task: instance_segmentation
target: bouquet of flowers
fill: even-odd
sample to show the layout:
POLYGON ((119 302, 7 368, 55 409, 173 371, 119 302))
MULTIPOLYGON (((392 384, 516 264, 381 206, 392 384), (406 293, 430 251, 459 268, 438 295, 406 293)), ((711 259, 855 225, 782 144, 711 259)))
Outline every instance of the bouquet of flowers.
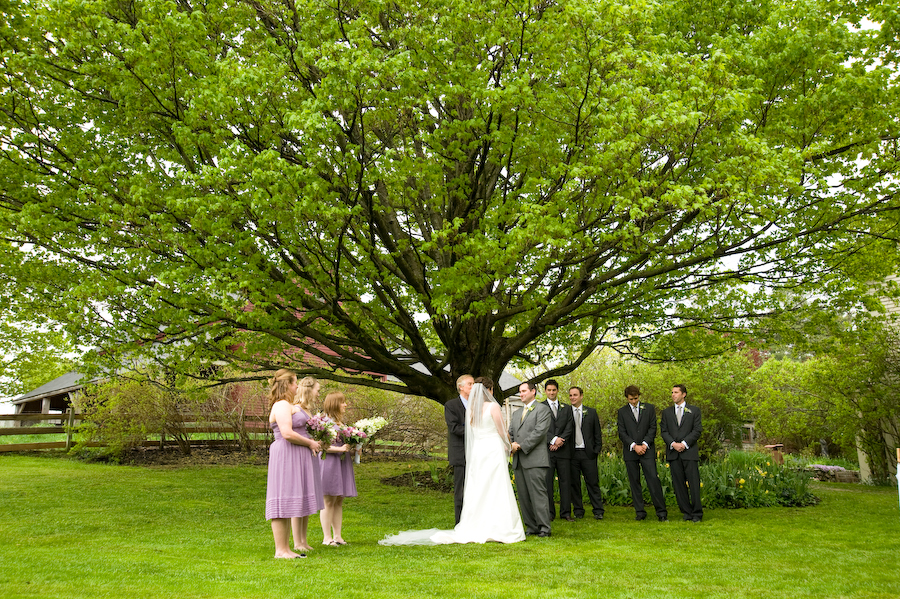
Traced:
POLYGON ((306 424, 309 434, 312 439, 321 443, 322 449, 319 455, 320 459, 326 459, 327 449, 337 436, 336 425, 328 416, 321 414, 315 414, 309 418, 306 424))
POLYGON ((343 426, 340 431, 339 434, 344 443, 359 445, 365 442, 370 436, 363 430, 354 426, 343 426))
MULTIPOLYGON (((353 426, 347 425, 339 426, 338 433, 341 442, 355 446, 356 450, 361 450, 363 443, 369 438, 366 432, 353 426)), ((355 464, 359 464, 359 453, 358 451, 354 457, 355 464)), ((344 460, 344 454, 342 454, 340 459, 344 460)))
POLYGON ((373 436, 381 429, 389 423, 384 417, 379 417, 363 419, 356 422, 351 428, 359 434, 353 438, 357 444, 357 448, 360 450, 355 457, 355 463, 359 465, 360 455, 363 443, 370 441, 373 436))
POLYGON ((363 431, 370 437, 377 433, 381 429, 389 423, 384 417, 379 416, 379 417, 363 419, 358 421, 353 426, 363 431))

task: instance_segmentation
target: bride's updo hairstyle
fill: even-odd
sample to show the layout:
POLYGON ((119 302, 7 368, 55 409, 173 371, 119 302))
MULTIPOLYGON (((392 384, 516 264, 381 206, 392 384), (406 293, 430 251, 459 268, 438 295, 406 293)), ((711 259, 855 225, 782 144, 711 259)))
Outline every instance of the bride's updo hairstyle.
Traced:
POLYGON ((302 408, 308 412, 312 410, 312 404, 315 398, 315 388, 318 383, 317 379, 314 377, 305 377, 299 381, 295 403, 299 404, 302 408))
POLYGON ((481 383, 485 388, 488 392, 492 393, 493 391, 494 384, 492 379, 486 376, 483 376, 475 378, 474 383, 481 383))
POLYGON ((269 393, 269 405, 270 409, 277 401, 285 400, 294 403, 294 397, 290 390, 290 386, 296 382, 296 374, 290 370, 286 369, 279 369, 269 381, 270 386, 269 393))

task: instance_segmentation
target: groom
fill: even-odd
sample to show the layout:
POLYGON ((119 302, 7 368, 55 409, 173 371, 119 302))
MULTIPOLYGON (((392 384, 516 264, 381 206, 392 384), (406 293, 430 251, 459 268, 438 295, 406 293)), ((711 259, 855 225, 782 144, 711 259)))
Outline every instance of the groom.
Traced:
POLYGON ((545 404, 535 401, 536 393, 536 385, 530 382, 520 384, 519 395, 525 405, 514 413, 510 419, 509 430, 515 480, 525 528, 526 535, 536 535, 540 537, 549 537, 551 533, 546 483, 546 473, 550 466, 548 446, 546 437, 551 421, 551 410, 545 404))

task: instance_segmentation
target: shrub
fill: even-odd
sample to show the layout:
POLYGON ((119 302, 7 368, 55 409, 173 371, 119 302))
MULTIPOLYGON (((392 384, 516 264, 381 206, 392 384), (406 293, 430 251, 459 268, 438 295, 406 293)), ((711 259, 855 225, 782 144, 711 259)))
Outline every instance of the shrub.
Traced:
MULTIPOLYGON (((767 454, 733 451, 723 457, 718 457, 700 465, 701 495, 704 508, 742 508, 776 506, 796 507, 816 504, 818 500, 809 490, 810 475, 805 472, 775 464, 767 454)), ((600 485, 605 502, 611 505, 628 506, 632 503, 624 460, 613 454, 606 454, 599 459, 600 485)), ((657 469, 668 506, 676 505, 669 469, 663 455, 657 459, 657 469)), ((651 504, 649 492, 642 476, 642 486, 645 503, 651 504)), ((587 497, 583 490, 585 502, 587 497)))
MULTIPOLYGON (((382 416, 388 420, 388 424, 378 434, 379 439, 390 442, 396 454, 428 454, 446 446, 447 430, 441 405, 430 399, 357 386, 339 388, 346 394, 348 401, 348 413, 346 420, 351 423, 363 418, 382 416)), ((331 385, 320 393, 320 400, 329 391, 333 390, 331 385)))
POLYGON ((111 457, 118 457, 128 450, 138 446, 152 434, 159 434, 164 428, 165 418, 159 407, 164 401, 162 389, 132 380, 116 378, 107 382, 87 387, 73 399, 73 404, 82 415, 82 422, 76 429, 74 453, 85 453, 89 443, 101 443, 105 445, 99 454, 111 457))

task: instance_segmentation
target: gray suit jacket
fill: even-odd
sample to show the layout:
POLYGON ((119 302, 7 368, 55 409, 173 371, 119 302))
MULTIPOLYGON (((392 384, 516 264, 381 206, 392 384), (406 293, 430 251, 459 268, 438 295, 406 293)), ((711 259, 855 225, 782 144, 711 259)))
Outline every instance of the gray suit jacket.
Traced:
POLYGON ((551 423, 552 415, 551 409, 542 402, 534 401, 531 409, 522 420, 523 407, 517 410, 513 414, 510 421, 509 430, 511 441, 519 444, 521 449, 513 455, 513 468, 520 467, 524 469, 539 467, 550 467, 547 434, 551 423))

